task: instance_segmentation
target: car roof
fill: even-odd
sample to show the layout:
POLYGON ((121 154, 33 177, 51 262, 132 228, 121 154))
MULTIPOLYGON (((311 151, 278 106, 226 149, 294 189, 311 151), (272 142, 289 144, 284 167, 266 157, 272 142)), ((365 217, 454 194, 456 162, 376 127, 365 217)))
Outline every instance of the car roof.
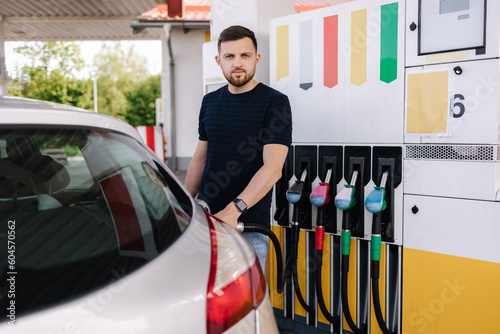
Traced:
POLYGON ((102 114, 71 106, 45 101, 33 99, 10 96, 0 96, 0 125, 44 125, 79 126, 91 127, 106 130, 111 130, 121 132, 143 142, 141 137, 134 127, 123 121, 111 116, 102 114))

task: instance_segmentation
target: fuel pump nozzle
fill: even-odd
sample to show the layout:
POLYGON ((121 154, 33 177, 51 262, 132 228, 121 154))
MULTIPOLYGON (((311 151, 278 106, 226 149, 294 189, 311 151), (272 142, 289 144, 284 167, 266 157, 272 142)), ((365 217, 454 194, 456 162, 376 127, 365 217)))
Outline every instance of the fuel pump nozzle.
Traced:
POLYGON ((381 181, 379 186, 374 188, 374 189, 367 197, 365 201, 365 206, 368 211, 372 213, 378 213, 384 210, 387 205, 385 199, 386 190, 385 189, 388 177, 388 171, 383 173, 381 181))
POLYGON ((293 204, 293 210, 291 228, 291 253, 286 262, 283 281, 286 281, 291 276, 295 293, 302 307, 314 318, 315 314, 315 310, 313 306, 307 304, 302 295, 299 285, 297 271, 298 247, 300 232, 300 225, 306 213, 302 211, 300 207, 305 199, 304 194, 304 185, 307 179, 307 170, 305 167, 301 174, 301 178, 294 183, 287 192, 286 197, 289 203, 293 204))
POLYGON ((349 261, 351 241, 351 221, 350 217, 351 209, 357 204, 354 196, 355 192, 355 187, 359 172, 357 168, 352 171, 351 180, 349 184, 345 185, 343 189, 339 192, 335 198, 335 205, 341 210, 343 210, 342 224, 341 241, 342 265, 342 280, 341 278, 342 285, 341 290, 342 308, 347 322, 352 331, 356 334, 366 334, 366 328, 362 329, 355 324, 350 313, 347 292, 347 287, 349 267, 349 261))
POLYGON ((293 204, 297 204, 301 199, 303 194, 304 183, 307 177, 307 169, 304 169, 301 176, 300 180, 297 180, 287 192, 286 197, 289 203, 293 204))
POLYGON ((355 169, 352 174, 351 181, 349 184, 345 185, 343 189, 339 192, 335 198, 335 205, 341 210, 347 210, 351 208, 356 205, 356 200, 354 196, 355 192, 355 186, 359 172, 355 169))
POLYGON ((395 332, 390 331, 387 327, 383 318, 380 302, 379 288, 380 261, 382 232, 381 221, 381 212, 386 209, 387 205, 385 199, 386 191, 385 187, 389 176, 389 172, 385 171, 382 176, 379 186, 374 187, 374 189, 367 197, 365 201, 365 206, 368 211, 373 213, 371 244, 371 267, 372 289, 373 302, 376 318, 380 328, 384 334, 395 334, 395 332))
POLYGON ((381 181, 379 186, 374 187, 374 189, 367 197, 365 201, 365 206, 368 211, 374 214, 373 219, 372 225, 371 246, 371 257, 372 261, 380 261, 381 241, 381 212, 386 209, 387 206, 385 198, 386 191, 385 189, 388 177, 389 172, 385 171, 382 176, 381 181))
POLYGON ((340 316, 331 315, 324 302, 321 279, 321 271, 324 245, 325 225, 324 223, 326 212, 323 207, 330 202, 330 197, 329 193, 330 189, 330 182, 332 174, 332 170, 330 167, 327 171, 325 182, 321 182, 310 195, 311 204, 317 207, 317 218, 315 232, 315 258, 317 267, 316 274, 316 294, 319 306, 323 314, 328 321, 333 324, 336 332, 338 332, 340 327, 340 316))
POLYGON ((341 210, 343 210, 342 227, 341 237, 342 241, 342 255, 350 256, 351 230, 350 213, 350 209, 356 205, 356 198, 354 197, 355 191, 355 185, 357 180, 358 174, 358 170, 354 170, 352 174, 350 183, 344 186, 344 188, 339 192, 335 198, 335 205, 341 210))

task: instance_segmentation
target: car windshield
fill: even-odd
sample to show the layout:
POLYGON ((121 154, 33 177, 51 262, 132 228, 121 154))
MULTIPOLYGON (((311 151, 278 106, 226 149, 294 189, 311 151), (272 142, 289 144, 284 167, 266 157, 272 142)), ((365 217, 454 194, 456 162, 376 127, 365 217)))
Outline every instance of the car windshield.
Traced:
POLYGON ((49 129, 5 129, 0 129, 0 306, 3 310, 10 302, 8 277, 15 275, 15 293, 16 313, 19 314, 73 298, 108 284, 128 274, 153 259, 172 244, 188 225, 192 214, 191 199, 153 156, 136 140, 117 133, 85 128, 49 129))

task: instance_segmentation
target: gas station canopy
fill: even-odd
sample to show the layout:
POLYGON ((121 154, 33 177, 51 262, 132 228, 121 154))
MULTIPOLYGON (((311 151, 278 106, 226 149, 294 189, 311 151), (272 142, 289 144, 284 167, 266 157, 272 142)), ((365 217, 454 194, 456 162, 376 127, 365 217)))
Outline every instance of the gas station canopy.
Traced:
POLYGON ((0 19, 4 24, 4 41, 65 40, 105 40, 160 39, 161 29, 146 29, 134 35, 129 23, 142 14, 157 6, 158 2, 164 2, 155 0, 20 0, 0 0, 0 19))
MULTIPOLYGON (((161 29, 131 29, 131 22, 138 26, 145 23, 169 23, 186 24, 201 23, 208 25, 210 18, 210 0, 170 0, 177 5, 184 6, 185 11, 183 17, 168 15, 161 6, 167 6, 168 0, 22 0, 0 0, 0 20, 4 25, 4 41, 32 41, 99 40, 130 40, 161 39, 161 29)), ((295 0, 295 6, 296 12, 301 12, 350 1, 352 0, 295 0)))

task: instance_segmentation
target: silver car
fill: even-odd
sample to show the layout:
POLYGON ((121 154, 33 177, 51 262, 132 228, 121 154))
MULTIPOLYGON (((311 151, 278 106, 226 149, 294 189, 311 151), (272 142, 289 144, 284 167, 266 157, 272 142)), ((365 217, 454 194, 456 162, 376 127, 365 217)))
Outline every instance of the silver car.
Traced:
POLYGON ((172 173, 143 142, 136 130, 126 123, 111 117, 79 109, 40 101, 0 96, 0 333, 240 333, 278 333, 266 283, 252 247, 239 233, 207 214, 190 196, 172 173))

